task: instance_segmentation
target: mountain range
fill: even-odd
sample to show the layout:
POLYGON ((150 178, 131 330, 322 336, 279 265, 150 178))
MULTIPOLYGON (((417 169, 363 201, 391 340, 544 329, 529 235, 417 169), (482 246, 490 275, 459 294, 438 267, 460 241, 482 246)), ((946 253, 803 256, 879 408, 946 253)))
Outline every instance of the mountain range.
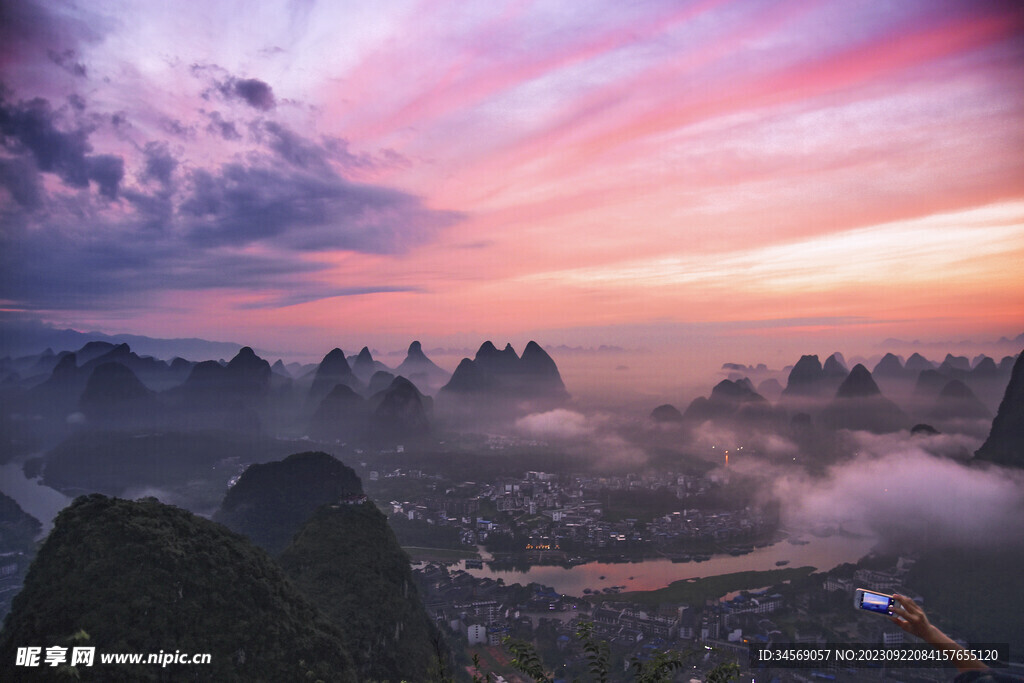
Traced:
POLYGON ((978 455, 1003 463, 1020 459, 1011 444, 1023 443, 1024 417, 1013 418, 1015 408, 1024 398, 1014 398, 1014 391, 1024 393, 1024 378, 1014 383, 1020 361, 1009 356, 998 362, 982 354, 973 359, 949 354, 938 364, 916 353, 905 362, 892 352, 884 355, 870 372, 862 362, 847 372, 843 356, 835 352, 822 364, 816 355, 803 355, 789 370, 785 389, 771 376, 761 382, 756 391, 750 378, 738 376, 744 370, 763 376, 770 372, 764 365, 753 367, 729 362, 722 367, 731 377, 718 383, 707 397, 696 397, 682 413, 669 403, 659 406, 649 415, 654 422, 687 425, 691 428, 710 422, 747 431, 760 428, 781 430, 800 442, 815 430, 823 430, 818 439, 826 433, 847 430, 887 433, 908 429, 917 422, 916 432, 939 432, 933 425, 980 433, 994 414, 979 394, 990 402, 996 393, 1003 398, 989 440, 978 455))

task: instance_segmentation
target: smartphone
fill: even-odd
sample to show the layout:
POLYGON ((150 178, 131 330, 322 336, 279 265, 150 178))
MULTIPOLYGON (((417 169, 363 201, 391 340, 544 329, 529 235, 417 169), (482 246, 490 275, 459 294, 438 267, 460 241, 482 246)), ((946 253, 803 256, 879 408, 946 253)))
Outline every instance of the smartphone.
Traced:
POLYGON ((891 616, 894 614, 893 609, 897 604, 893 596, 866 589, 856 589, 854 599, 854 605, 856 608, 879 614, 891 616))

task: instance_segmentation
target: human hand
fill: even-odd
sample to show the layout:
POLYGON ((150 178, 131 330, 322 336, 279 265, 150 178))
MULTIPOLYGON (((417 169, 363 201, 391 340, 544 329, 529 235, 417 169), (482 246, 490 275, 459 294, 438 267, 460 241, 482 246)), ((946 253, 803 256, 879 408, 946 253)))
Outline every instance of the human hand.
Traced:
POLYGON ((926 641, 934 644, 935 636, 935 629, 930 623, 922 608, 917 605, 911 598, 894 593, 893 598, 898 604, 893 606, 894 615, 889 618, 902 629, 926 641))

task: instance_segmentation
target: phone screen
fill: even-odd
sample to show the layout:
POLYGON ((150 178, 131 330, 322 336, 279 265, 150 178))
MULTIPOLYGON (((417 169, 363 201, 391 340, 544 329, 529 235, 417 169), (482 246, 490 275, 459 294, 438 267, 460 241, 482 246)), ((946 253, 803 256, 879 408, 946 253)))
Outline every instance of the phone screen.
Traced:
POLYGON ((887 595, 864 591, 860 607, 866 610, 878 613, 892 615, 892 608, 895 602, 893 598, 887 595))

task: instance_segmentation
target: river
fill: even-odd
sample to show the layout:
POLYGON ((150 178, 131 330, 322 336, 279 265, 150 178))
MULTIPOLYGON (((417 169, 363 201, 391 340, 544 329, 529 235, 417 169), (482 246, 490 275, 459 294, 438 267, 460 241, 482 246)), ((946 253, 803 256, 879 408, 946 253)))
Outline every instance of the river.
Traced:
POLYGON ((22 462, 13 462, 0 466, 0 491, 16 501, 23 510, 41 522, 43 535, 48 533, 58 512, 70 503, 71 499, 53 488, 41 484, 39 479, 29 479, 24 475, 22 462))
MULTIPOLYGON (((675 581, 745 571, 778 569, 777 562, 788 561, 786 567, 812 566, 819 570, 827 570, 846 562, 855 562, 870 551, 876 540, 869 536, 836 535, 821 537, 807 534, 805 543, 799 545, 784 541, 739 556, 715 555, 703 562, 675 563, 667 559, 651 559, 627 563, 592 562, 567 568, 559 566, 537 565, 526 571, 507 570, 495 571, 485 565, 483 569, 465 569, 465 561, 458 562, 458 567, 479 578, 502 579, 506 584, 534 582, 551 587, 563 594, 582 596, 585 589, 597 590, 618 586, 625 590, 653 590, 664 587, 675 581)), ((15 500, 28 513, 42 522, 44 534, 51 530, 54 516, 72 500, 57 491, 25 476, 20 463, 10 463, 0 466, 0 490, 15 500)))
POLYGON ((552 587, 559 593, 578 596, 584 595, 584 589, 598 590, 615 586, 624 587, 623 590, 653 590, 665 587, 674 581, 746 571, 778 570, 777 562, 789 560, 785 567, 813 566, 821 572, 847 562, 855 562, 868 553, 876 541, 870 536, 835 535, 824 537, 806 535, 806 544, 798 545, 785 541, 763 548, 757 548, 744 556, 716 555, 703 562, 676 563, 663 558, 627 563, 592 562, 567 568, 559 566, 533 566, 527 571, 494 571, 485 564, 483 569, 465 569, 465 561, 458 562, 458 567, 479 578, 502 579, 506 584, 534 582, 552 587))

